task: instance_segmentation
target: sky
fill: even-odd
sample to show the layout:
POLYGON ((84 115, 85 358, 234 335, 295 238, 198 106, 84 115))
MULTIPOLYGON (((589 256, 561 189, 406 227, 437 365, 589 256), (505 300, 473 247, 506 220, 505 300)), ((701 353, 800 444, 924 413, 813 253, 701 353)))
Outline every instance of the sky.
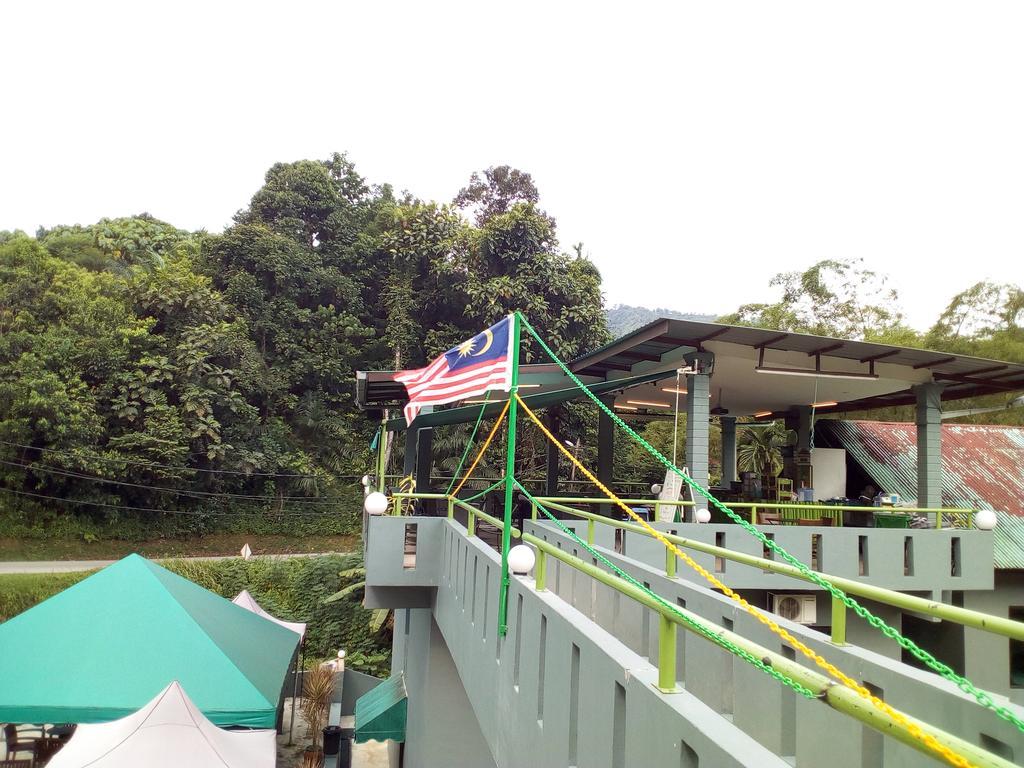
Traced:
POLYGON ((579 241, 601 271, 607 302, 722 314, 744 303, 775 298, 767 283, 777 272, 803 269, 824 258, 862 258, 866 267, 888 275, 911 325, 928 327, 955 293, 982 279, 1024 284, 1024 3, 929 0, 669 3, 475 2, 290 2, 6 3, 0 6, 0 78, 4 107, 0 120, 0 230, 77 223, 146 211, 183 228, 219 231, 247 204, 271 164, 345 151, 370 183, 387 183, 425 199, 450 200, 473 171, 504 163, 531 172, 541 192, 541 206, 557 219, 563 249, 579 241))

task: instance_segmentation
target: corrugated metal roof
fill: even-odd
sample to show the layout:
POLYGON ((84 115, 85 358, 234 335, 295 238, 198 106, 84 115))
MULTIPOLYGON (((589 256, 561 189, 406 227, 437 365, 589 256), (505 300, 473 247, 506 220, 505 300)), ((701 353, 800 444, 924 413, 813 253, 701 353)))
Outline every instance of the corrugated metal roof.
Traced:
MULTIPOLYGON (((984 508, 1003 512, 994 535, 995 563, 998 568, 1024 568, 1024 428, 1016 427, 958 424, 942 424, 942 449, 943 471, 942 502, 944 506, 984 508)), ((916 429, 915 424, 860 421, 822 420, 815 425, 815 436, 844 448, 881 489, 899 494, 905 499, 914 499, 917 494, 917 462, 916 429)))

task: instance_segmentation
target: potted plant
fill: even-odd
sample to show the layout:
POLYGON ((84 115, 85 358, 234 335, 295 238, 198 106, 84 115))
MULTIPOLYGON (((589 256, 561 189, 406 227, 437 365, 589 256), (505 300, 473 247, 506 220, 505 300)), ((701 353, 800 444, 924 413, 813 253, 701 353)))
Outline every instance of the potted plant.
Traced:
POLYGON ((327 662, 305 672, 303 683, 303 700, 300 709, 310 731, 312 743, 306 747, 303 758, 303 768, 320 768, 324 760, 321 739, 328 715, 335 682, 335 668, 327 662))

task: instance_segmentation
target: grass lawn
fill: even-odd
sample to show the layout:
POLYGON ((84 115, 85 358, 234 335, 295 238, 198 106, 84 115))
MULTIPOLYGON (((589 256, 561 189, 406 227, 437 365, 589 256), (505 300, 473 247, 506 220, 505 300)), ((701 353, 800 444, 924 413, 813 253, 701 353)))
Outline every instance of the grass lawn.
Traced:
POLYGON ((60 540, 0 538, 0 560, 8 561, 29 560, 111 560, 135 553, 151 558, 227 555, 237 555, 245 543, 249 543, 254 555, 323 552, 349 552, 359 549, 358 535, 320 535, 298 536, 275 535, 209 534, 201 537, 186 539, 158 539, 143 541, 102 540, 91 542, 75 539, 60 540))

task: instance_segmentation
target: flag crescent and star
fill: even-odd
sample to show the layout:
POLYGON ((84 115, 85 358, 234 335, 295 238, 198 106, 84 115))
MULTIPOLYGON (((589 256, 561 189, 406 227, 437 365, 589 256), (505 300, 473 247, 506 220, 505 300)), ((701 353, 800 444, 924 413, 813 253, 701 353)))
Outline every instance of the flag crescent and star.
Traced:
POLYGON ((481 395, 491 390, 509 391, 511 387, 512 351, 512 314, 498 323, 447 351, 423 368, 398 372, 394 378, 405 385, 410 399, 404 410, 407 424, 411 424, 422 407, 446 404, 481 395))

